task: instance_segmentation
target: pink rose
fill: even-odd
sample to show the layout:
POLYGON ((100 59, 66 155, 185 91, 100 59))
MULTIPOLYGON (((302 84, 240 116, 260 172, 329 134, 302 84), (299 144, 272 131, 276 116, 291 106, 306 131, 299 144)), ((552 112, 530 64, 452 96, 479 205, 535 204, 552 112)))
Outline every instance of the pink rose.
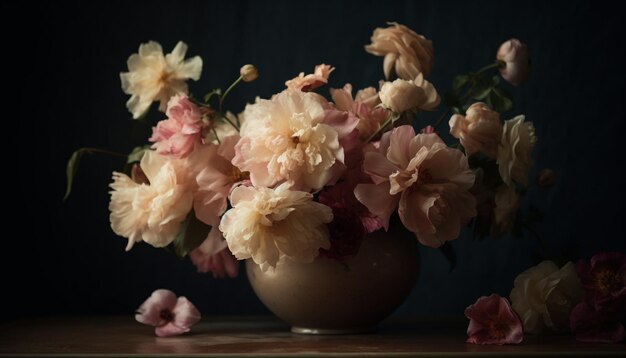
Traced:
POLYGON ((492 294, 490 297, 485 296, 481 297, 472 305, 466 308, 465 314, 470 321, 467 331, 468 336, 467 343, 478 344, 494 344, 498 345, 509 344, 518 344, 522 342, 523 338, 523 334, 522 323, 506 299, 496 294, 492 294))
POLYGON ((501 76, 507 81, 516 86, 525 81, 529 77, 530 71, 530 58, 527 46, 517 39, 510 39, 502 44, 498 50, 496 56, 497 60, 504 62, 504 67, 500 68, 501 76))

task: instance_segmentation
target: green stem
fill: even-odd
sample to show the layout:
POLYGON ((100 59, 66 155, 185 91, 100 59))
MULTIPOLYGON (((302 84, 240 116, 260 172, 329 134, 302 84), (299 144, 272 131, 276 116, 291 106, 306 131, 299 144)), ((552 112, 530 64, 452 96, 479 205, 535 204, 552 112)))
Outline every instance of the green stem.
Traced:
POLYGON ((497 61, 493 63, 485 66, 475 72, 476 75, 493 68, 499 68, 506 64, 504 62, 500 60, 495 60, 497 61))
POLYGON ((243 76, 239 76, 239 78, 230 85, 224 93, 224 94, 220 96, 219 105, 219 109, 220 113, 223 113, 222 108, 223 103, 228 94, 232 91, 233 88, 243 80, 243 76))
POLYGON ((380 128, 369 137, 365 142, 366 143, 370 142, 370 141, 383 131, 393 120, 394 116, 395 117, 397 118, 395 114, 393 113, 391 113, 387 119, 380 128))
POLYGON ((98 153, 99 154, 104 154, 119 157, 125 157, 125 159, 128 155, 123 153, 111 151, 103 149, 96 148, 90 147, 84 147, 86 148, 81 148, 80 150, 90 154, 98 153))

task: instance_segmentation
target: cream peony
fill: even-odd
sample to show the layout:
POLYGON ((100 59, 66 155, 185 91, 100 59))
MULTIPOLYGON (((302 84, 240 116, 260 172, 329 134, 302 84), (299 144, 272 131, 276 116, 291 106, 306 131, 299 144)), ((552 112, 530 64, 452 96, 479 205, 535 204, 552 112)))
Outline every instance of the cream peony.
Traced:
POLYGON ((174 94, 187 94, 188 88, 185 81, 189 79, 198 80, 202 69, 202 59, 198 56, 184 61, 187 45, 179 41, 172 52, 164 56, 161 44, 152 41, 140 45, 138 53, 131 55, 127 61, 129 72, 120 73, 121 82, 123 91, 131 96, 127 103, 127 107, 136 119, 146 112, 153 101, 160 101, 160 110, 164 111, 169 100, 174 94))
POLYGON ((258 99, 256 103, 247 106, 244 112, 245 123, 241 127, 241 139, 235 147, 236 153, 233 162, 241 171, 249 171, 252 183, 256 186, 270 187, 279 182, 286 181, 291 183, 294 189, 306 191, 320 189, 336 176, 335 166, 343 165, 344 152, 339 143, 339 133, 333 126, 323 123, 326 118, 320 97, 316 94, 287 89, 268 100, 258 99))
POLYGON ((188 177, 183 167, 173 160, 169 160, 153 151, 146 151, 141 161, 140 165, 150 184, 138 184, 124 174, 115 172, 113 176, 114 181, 111 185, 111 200, 109 206, 111 227, 115 233, 128 239, 127 251, 131 249, 135 242, 144 241, 155 247, 165 247, 173 241, 180 228, 180 223, 184 220, 191 209, 193 202, 192 193, 187 186, 188 177))
POLYGON ((405 26, 392 22, 388 28, 376 28, 371 38, 372 43, 364 47, 366 51, 377 56, 384 56, 384 71, 386 79, 390 77, 391 69, 395 67, 395 71, 399 78, 407 80, 413 80, 421 73, 425 76, 429 75, 433 66, 433 51, 432 42, 419 35, 405 26))
POLYGON ((498 150, 497 157, 497 162, 502 180, 509 185, 513 180, 524 185, 528 184, 528 175, 531 164, 531 160, 530 153, 537 140, 532 122, 525 122, 525 118, 522 114, 512 119, 504 122, 501 140, 498 150))
POLYGON ((230 198, 233 208, 227 211, 222 218, 219 228, 223 233, 231 252, 239 259, 245 259, 252 258, 258 265, 275 267, 279 260, 284 257, 297 262, 312 262, 318 255, 320 248, 328 249, 330 245, 327 224, 332 221, 333 216, 330 208, 313 200, 312 194, 299 191, 291 191, 288 183, 283 183, 275 189, 239 186, 232 191, 230 198))
POLYGON ((414 81, 409 81, 401 79, 397 79, 392 82, 385 82, 382 86, 379 96, 384 107, 388 108, 397 113, 415 109, 432 110, 440 103, 440 98, 433 85, 424 79, 423 75, 420 73, 414 81))
POLYGON ((468 191, 474 185, 475 176, 469 168, 467 159, 461 151, 447 147, 437 134, 416 134, 411 125, 403 125, 383 134, 378 147, 370 146, 365 153, 363 169, 371 178, 373 184, 358 184, 353 192, 357 199, 382 220, 384 228, 388 228, 390 215, 397 208, 401 221, 407 229, 414 233, 422 244, 431 247, 438 247, 459 236, 461 225, 476 214, 475 198, 468 191))
POLYGON ((502 126, 499 114, 491 109, 485 104, 480 101, 471 105, 467 110, 465 116, 457 114, 453 115, 449 121, 450 133, 459 140, 466 150, 468 156, 481 151, 490 158, 496 158, 498 144, 500 140, 502 130, 502 126))
POLYGON ((496 190, 494 201, 495 201, 494 216, 494 220, 492 226, 492 233, 496 236, 511 230, 515 222, 519 205, 519 197, 514 186, 502 185, 496 190))
POLYGON ((510 296, 513 307, 522 320, 525 332, 532 333, 541 333, 547 331, 561 331, 569 329, 569 318, 571 310, 582 298, 584 291, 573 265, 570 261, 560 269, 551 261, 543 261, 538 265, 527 270, 516 277, 510 296))

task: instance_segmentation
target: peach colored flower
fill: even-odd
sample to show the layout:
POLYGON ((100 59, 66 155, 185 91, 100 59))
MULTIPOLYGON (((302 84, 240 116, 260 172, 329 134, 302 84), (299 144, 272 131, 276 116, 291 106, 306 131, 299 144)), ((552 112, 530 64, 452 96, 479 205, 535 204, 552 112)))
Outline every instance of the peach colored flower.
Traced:
POLYGON ((323 105, 330 106, 326 103, 321 103, 320 95, 287 89, 268 100, 258 99, 256 103, 247 106, 244 112, 245 122, 241 128, 241 139, 235 147, 236 154, 232 162, 243 171, 248 171, 253 185, 270 187, 280 182, 285 181, 292 183, 294 189, 306 191, 320 189, 338 175, 338 168, 343 167, 344 151, 339 141, 341 135, 348 135, 356 125, 356 120, 346 127, 344 125, 349 118, 336 111, 325 111, 323 105))
POLYGON ((406 80, 414 80, 421 72, 425 76, 429 75, 433 66, 433 51, 432 42, 419 35, 405 26, 391 21, 388 28, 376 28, 371 38, 372 43, 364 47, 367 52, 379 56, 384 56, 384 71, 386 79, 390 77, 391 69, 395 67, 395 71, 399 78, 406 80))
POLYGON ((425 80, 421 72, 413 81, 409 81, 401 79, 397 79, 392 82, 385 82, 382 87, 379 95, 383 105, 388 108, 397 113, 415 109, 432 110, 436 108, 440 102, 440 97, 432 84, 425 80))
POLYGON ((500 68, 501 76, 507 81, 516 86, 525 81, 530 76, 530 57, 528 49, 526 45, 522 43, 517 39, 510 39, 502 44, 499 48, 496 55, 497 60, 504 62, 504 67, 500 68))
POLYGON ((538 265, 530 268, 516 277, 510 296, 514 310, 518 313, 522 320, 525 331, 531 333, 542 333, 548 331, 561 331, 569 329, 569 318, 572 308, 582 299, 584 291, 573 265, 570 261, 560 269, 551 261, 543 261, 538 265))
POLYGON ((505 121, 503 128, 501 140, 498 148, 497 159, 500 175, 505 183, 510 184, 513 180, 524 185, 528 184, 528 174, 532 163, 530 153, 537 140, 532 122, 525 122, 525 117, 521 115, 509 120, 505 121))
POLYGON ((512 229, 515 222, 519 205, 519 197, 514 186, 502 185, 496 190, 494 201, 495 201, 495 205, 493 218, 494 220, 492 226, 492 234, 497 236, 512 229))
POLYGON ((335 68, 329 65, 321 64, 316 66, 313 74, 304 75, 304 72, 302 72, 296 77, 292 79, 285 82, 286 88, 298 90, 305 92, 308 92, 319 87, 328 83, 328 79, 331 72, 335 70, 335 68))
POLYGON ((151 296, 138 308, 135 318, 138 322, 156 327, 155 334, 160 337, 166 337, 178 335, 189 332, 191 327, 201 319, 200 313, 194 305, 186 298, 181 296, 177 298, 173 292, 165 289, 160 289, 153 292, 151 296))
POLYGON ((193 200, 191 192, 187 186, 188 180, 186 170, 179 163, 167 159, 152 151, 146 151, 141 161, 140 165, 150 184, 137 184, 125 174, 114 172, 113 177, 114 181, 111 185, 111 200, 109 206, 111 227, 115 233, 129 239, 126 251, 130 250, 135 242, 144 241, 155 247, 165 247, 174 240, 180 228, 180 223, 184 220, 191 209, 193 200))
POLYGON ((198 80, 202 69, 202 59, 198 56, 184 61, 187 45, 179 41, 170 54, 164 56, 161 44, 152 41, 140 45, 138 53, 131 55, 127 61, 129 72, 120 73, 121 82, 123 91, 131 96, 126 105, 135 120, 146 112, 153 101, 160 101, 160 110, 164 111, 169 100, 174 94, 187 94, 188 90, 186 79, 198 80))
POLYGON ((450 133, 456 138, 458 138, 466 150, 467 155, 472 155, 480 151, 491 158, 496 158, 498 145, 501 136, 502 128, 499 114, 491 109, 485 104, 480 101, 471 105, 467 110, 465 116, 458 114, 453 115, 449 121, 450 133))
POLYGON ((233 208, 227 211, 222 218, 219 229, 222 231, 232 253, 239 259, 245 259, 252 258, 258 265, 275 267, 279 260, 285 257, 297 262, 312 262, 318 255, 320 248, 329 249, 330 245, 327 224, 332 221, 333 216, 330 208, 313 200, 312 194, 300 191, 291 191, 288 183, 283 183, 275 189, 239 186, 232 191, 230 198, 233 208))
POLYGON ((378 130, 385 121, 389 115, 388 111, 381 107, 376 106, 380 101, 377 91, 372 87, 358 91, 355 98, 352 97, 352 86, 347 84, 341 89, 330 89, 331 95, 337 109, 349 112, 358 118, 357 128, 359 137, 363 140, 367 139, 378 130))
POLYGON ((192 103, 185 95, 174 95, 168 103, 166 113, 168 118, 159 122, 156 127, 153 127, 153 134, 149 140, 156 143, 152 146, 159 154, 179 158, 185 157, 191 153, 196 143, 200 143, 206 134, 209 123, 203 121, 202 116, 197 106, 192 103))
POLYGON ((419 241, 426 246, 437 247, 448 241, 458 237, 462 223, 476 215, 475 200, 469 191, 474 182, 474 175, 468 165, 467 158, 458 150, 447 147, 437 134, 416 134, 410 125, 404 125, 384 134, 378 148, 371 146, 365 154, 363 169, 371 178, 374 184, 359 184, 355 189, 355 197, 373 213, 382 219, 386 230, 388 227, 390 215, 396 208, 405 227, 416 235, 419 241))

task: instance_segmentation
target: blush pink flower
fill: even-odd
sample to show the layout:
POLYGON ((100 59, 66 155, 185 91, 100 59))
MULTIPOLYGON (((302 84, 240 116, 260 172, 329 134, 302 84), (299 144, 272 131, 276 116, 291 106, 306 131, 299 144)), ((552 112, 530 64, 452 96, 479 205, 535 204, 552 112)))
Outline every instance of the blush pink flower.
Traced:
POLYGON ((153 292, 151 296, 139 307, 136 313, 135 318, 138 322, 156 327, 155 334, 160 337, 165 337, 179 335, 190 331, 191 326, 198 322, 201 317, 200 313, 196 308, 189 300, 182 296, 177 298, 173 292, 165 289, 160 289, 153 292))
POLYGON ((309 74, 305 76, 303 71, 298 76, 285 82, 286 88, 298 90, 304 92, 308 92, 319 87, 328 83, 328 79, 331 72, 335 70, 335 68, 329 65, 321 64, 316 66, 313 74, 309 74))
POLYGON ((196 267, 198 272, 203 273, 212 272, 214 278, 223 278, 227 276, 231 278, 237 277, 239 272, 239 262, 227 247, 214 254, 205 254, 198 248, 194 249, 190 254, 191 261, 196 267))
POLYGON ((530 76, 530 56, 527 46, 517 39, 510 39, 502 44, 499 48, 496 55, 497 60, 504 62, 504 67, 500 69, 501 76, 507 81, 516 86, 525 81, 530 76))
POLYGON ((389 112, 384 108, 376 106, 380 103, 380 98, 377 91, 371 87, 358 91, 355 98, 352 97, 352 85, 346 84, 342 89, 330 89, 331 96, 337 109, 349 112, 358 118, 357 130, 359 138, 365 140, 377 131, 389 116, 389 112))
POLYGON ((492 110, 485 104, 480 101, 471 105, 467 110, 465 116, 458 114, 453 115, 449 121, 450 133, 456 138, 460 139, 461 144, 464 146, 468 155, 472 155, 480 151, 492 159, 496 158, 498 146, 502 132, 502 124, 500 121, 500 115, 496 112, 492 110))
POLYGON ((207 128, 208 123, 203 122, 202 115, 197 107, 185 95, 176 95, 169 100, 166 113, 169 118, 161 121, 153 129, 152 137, 149 140, 156 143, 153 146, 159 154, 179 158, 185 157, 191 153, 196 143, 200 143, 204 134, 204 128, 207 128))
POLYGON ((472 305, 466 308, 465 315, 470 321, 467 331, 468 336, 467 343, 478 344, 494 344, 498 345, 509 344, 518 344, 522 342, 523 338, 523 332, 522 323, 506 299, 496 294, 489 296, 485 296, 481 297, 472 305))
POLYGON ((382 220, 384 228, 388 229, 390 215, 397 207, 400 218, 407 229, 414 233, 422 244, 431 247, 438 247, 459 236, 461 225, 476 214, 475 200, 469 191, 472 187, 475 179, 466 158, 461 151, 447 147, 437 134, 416 134, 410 125, 404 125, 384 134, 381 139, 378 148, 372 146, 366 151, 363 166, 364 171, 369 174, 373 183, 357 185, 354 192, 357 199, 382 220))
POLYGON ((220 145, 210 144, 203 157, 203 168, 198 174, 195 179, 198 186, 198 189, 194 196, 194 210, 198 219, 209 225, 219 225, 219 216, 224 213, 227 207, 227 199, 233 187, 237 184, 248 179, 248 172, 242 172, 230 162, 235 155, 235 145, 240 139, 238 135, 222 138, 220 145))

